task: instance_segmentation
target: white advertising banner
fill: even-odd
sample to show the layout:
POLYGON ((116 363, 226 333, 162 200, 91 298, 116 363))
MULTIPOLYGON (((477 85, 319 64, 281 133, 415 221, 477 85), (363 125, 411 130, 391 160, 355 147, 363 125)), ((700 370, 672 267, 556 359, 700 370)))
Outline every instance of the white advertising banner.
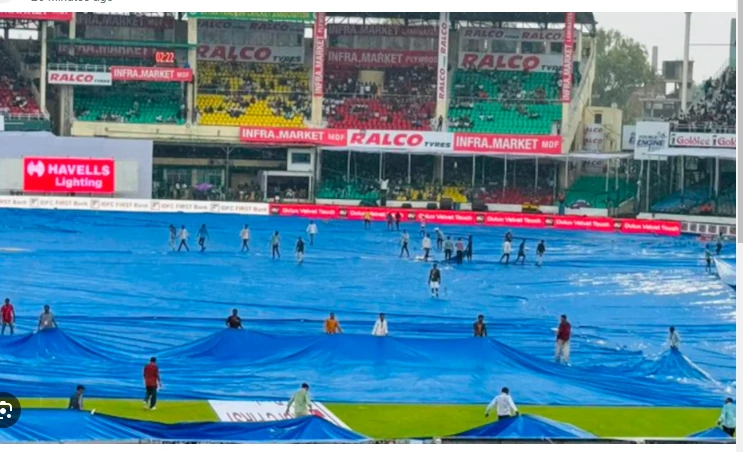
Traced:
POLYGON ((736 134, 730 134, 700 133, 692 132, 674 132, 670 134, 670 147, 688 147, 711 148, 726 148, 735 149, 737 143, 736 134))
MULTIPOLYGON (((634 158, 637 160, 649 160, 648 152, 667 148, 669 144, 670 126, 669 122, 638 122, 636 125, 636 136, 634 152, 634 158)), ((652 157, 653 160, 666 160, 666 157, 652 157)))
POLYGON ((623 126, 622 131, 622 151, 634 151, 635 147, 636 135, 636 126, 632 125, 633 126, 623 126))
MULTIPOLYGON (((285 420, 295 418, 293 408, 287 417, 286 413, 286 403, 278 401, 219 401, 209 400, 209 404, 222 422, 261 422, 285 420)), ((348 429, 350 428, 321 403, 312 401, 312 414, 322 418, 340 427, 348 429)))
POLYGON ((564 29, 550 29, 546 30, 532 29, 487 28, 462 28, 460 31, 460 36, 466 39, 508 40, 519 41, 538 41, 563 42, 565 34, 564 29))
MULTIPOLYGON (((438 53, 437 76, 437 108, 441 103, 442 105, 446 102, 447 94, 447 85, 449 42, 449 13, 441 11, 439 20, 438 53)), ((443 112, 437 111, 437 116, 443 115, 443 112)))
POLYGON ((2 114, 0 114, 0 132, 4 131, 5 129, 5 124, 4 115, 2 114))
POLYGON ((562 68, 562 54, 548 54, 536 55, 514 54, 484 53, 470 52, 459 52, 458 68, 467 69, 514 71, 537 72, 550 72, 554 73, 562 68))
POLYGON ((605 133, 604 126, 601 124, 587 124, 584 128, 584 151, 600 152, 604 151, 605 133))
POLYGON ((304 62, 304 49, 300 46, 287 46, 283 47, 277 46, 243 45, 215 44, 199 44, 197 54, 199 60, 208 61, 231 61, 257 63, 300 64, 304 62))
POLYGON ((48 70, 48 83, 52 84, 63 85, 94 86, 112 86, 112 76, 110 72, 91 72, 79 71, 57 70, 48 70))

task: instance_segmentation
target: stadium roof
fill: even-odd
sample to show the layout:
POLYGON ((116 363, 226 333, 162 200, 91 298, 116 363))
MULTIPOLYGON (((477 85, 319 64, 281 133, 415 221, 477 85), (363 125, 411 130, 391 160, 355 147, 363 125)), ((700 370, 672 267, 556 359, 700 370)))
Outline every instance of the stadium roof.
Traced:
MULTIPOLYGON (((564 24, 565 18, 565 12, 454 12, 449 14, 452 22, 496 23, 509 22, 522 22, 556 24, 564 24)), ((371 13, 349 12, 333 12, 327 14, 332 17, 344 17, 368 19, 397 19, 427 21, 435 21, 439 19, 439 12, 375 12, 371 13)), ((595 26, 596 22, 592 12, 576 12, 576 23, 595 26)))

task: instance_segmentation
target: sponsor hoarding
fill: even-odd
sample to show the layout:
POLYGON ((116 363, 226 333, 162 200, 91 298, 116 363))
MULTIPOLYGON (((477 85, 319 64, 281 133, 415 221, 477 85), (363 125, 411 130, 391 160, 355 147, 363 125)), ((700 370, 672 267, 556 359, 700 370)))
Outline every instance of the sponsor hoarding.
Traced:
POLYGON ((434 67, 437 63, 438 59, 438 55, 437 51, 410 51, 406 50, 368 49, 346 49, 330 48, 327 53, 327 64, 338 67, 371 68, 384 68, 426 66, 434 67))
POLYGON ((445 12, 441 12, 439 22, 438 46, 437 49, 438 53, 437 76, 437 103, 446 103, 446 98, 448 78, 448 63, 449 41, 449 14, 445 12))
POLYGON ((575 12, 565 12, 565 28, 563 44, 562 63, 562 74, 561 101, 564 103, 571 103, 573 76, 573 64, 575 37, 575 12))
POLYGON ((112 80, 121 81, 139 81, 162 82, 191 82, 193 79, 193 71, 189 68, 144 67, 132 66, 111 66, 111 76, 112 80))
POLYGON ((56 70, 48 70, 48 81, 50 84, 67 85, 92 86, 110 86, 112 83, 111 73, 107 72, 92 72, 78 71, 56 70))
POLYGON ((242 20, 199 20, 197 23, 199 30, 205 29, 222 30, 261 32, 283 33, 294 34, 303 34, 305 26, 301 23, 293 22, 269 22, 242 20))
POLYGON ((467 39, 475 39, 529 41, 541 41, 560 42, 564 41, 564 30, 560 29, 550 29, 546 30, 532 29, 487 28, 462 28, 460 31, 460 37, 467 39))
POLYGON ((636 135, 636 125, 629 126, 625 125, 622 129, 622 151, 634 151, 635 147, 636 135))
POLYGON ((297 216, 308 218, 328 220, 337 219, 362 220, 368 212, 374 221, 385 221, 388 214, 402 213, 403 221, 419 222, 422 218, 429 222, 451 225, 486 225, 504 227, 549 228, 567 230, 602 232, 645 233, 668 236, 677 236, 681 234, 681 224, 675 221, 622 219, 599 217, 564 216, 512 213, 499 213, 456 211, 441 211, 420 209, 372 208, 341 206, 327 206, 294 204, 270 204, 270 214, 281 216, 297 216))
POLYGON ((154 58, 155 54, 158 50, 153 47, 123 46, 87 45, 75 45, 59 44, 56 51, 61 54, 81 56, 90 56, 112 58, 110 57, 131 58, 136 58, 149 59, 154 58))
POLYGON ((35 20, 50 21, 67 22, 71 21, 73 17, 73 13, 69 12, 0 12, 0 19, 23 20, 35 20))
POLYGON ((187 16, 200 19, 227 19, 250 20, 277 21, 312 21, 314 18, 314 12, 189 12, 187 16))
POLYGON ((78 13, 75 18, 77 25, 104 27, 146 28, 171 29, 175 28, 175 18, 172 16, 159 16, 111 14, 78 13))
POLYGON ((23 192, 60 193, 85 193, 108 194, 114 193, 115 181, 115 163, 113 159, 100 159, 61 157, 25 157, 23 161, 23 192))
MULTIPOLYGON (((648 152, 667 148, 669 143, 670 125, 668 122, 638 122, 636 125, 636 135, 634 151, 634 160, 645 160, 649 159, 648 152)), ((652 157, 653 160, 666 160, 666 157, 652 157)))
POLYGON ((304 60, 304 51, 302 46, 286 47, 247 45, 205 44, 199 44, 197 52, 197 56, 199 60, 210 61, 231 61, 261 63, 271 63, 294 64, 302 63, 304 60))
MULTIPOLYGON (((283 420, 296 418, 292 409, 288 415, 286 415, 286 403, 281 401, 216 401, 210 400, 209 403, 221 422, 266 422, 283 420)), ((313 401, 311 411, 312 415, 322 418, 340 427, 348 429, 349 427, 345 424, 326 407, 322 403, 313 401)))
POLYGON ((343 129, 294 129, 247 127, 240 127, 240 140, 247 143, 283 145, 315 145, 330 148, 380 152, 389 151, 419 152, 441 154, 461 152, 487 154, 562 154, 562 138, 556 135, 533 136, 527 135, 503 135, 439 132, 365 130, 343 129))
POLYGON ((477 69, 532 72, 554 72, 562 68, 562 55, 556 54, 529 55, 517 54, 482 53, 464 51, 459 53, 458 67, 465 69, 477 69))
POLYGON ((605 131, 603 124, 586 124, 584 127, 584 133, 583 146, 585 151, 599 152, 604 150, 605 131))
POLYGON ((374 25, 351 24, 328 24, 328 36, 350 36, 355 35, 374 36, 405 37, 429 37, 434 38, 438 36, 439 32, 437 27, 423 26, 374 25))
POLYGON ((696 133, 692 132, 671 132, 669 141, 670 147, 688 147, 711 148, 726 148, 735 149, 737 146, 737 139, 735 134, 696 133))
POLYGON ((326 35, 326 14, 318 11, 314 25, 313 44, 313 97, 320 98, 324 96, 324 80, 325 56, 327 44, 326 35))

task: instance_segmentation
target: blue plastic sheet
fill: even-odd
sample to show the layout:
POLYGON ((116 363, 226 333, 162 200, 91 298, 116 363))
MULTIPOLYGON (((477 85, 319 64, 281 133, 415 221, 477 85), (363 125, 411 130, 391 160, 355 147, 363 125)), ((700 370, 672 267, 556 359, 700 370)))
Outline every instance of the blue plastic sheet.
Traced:
POLYGON ((514 417, 508 418, 489 423, 452 436, 458 438, 481 439, 508 438, 531 439, 561 439, 584 438, 596 438, 596 436, 569 424, 559 422, 539 416, 531 415, 521 415, 514 417))
POLYGON ((149 440, 172 441, 229 442, 266 442, 275 443, 298 442, 360 442, 368 440, 365 436, 337 426, 323 419, 312 416, 273 422, 247 423, 226 423, 212 422, 169 424, 134 420, 105 415, 95 415, 82 411, 42 409, 25 409, 17 423, 11 428, 0 430, 0 442, 41 442, 48 441, 61 442, 92 441, 144 441, 149 440))
MULTIPOLYGON (((717 406, 735 382, 735 294, 719 279, 704 273, 702 244, 688 239, 554 231, 513 230, 516 240, 527 238, 528 266, 498 265, 504 230, 493 228, 443 228, 452 237, 474 235, 475 260, 467 266, 442 265, 443 286, 440 299, 431 299, 426 286, 429 265, 416 259, 398 259, 399 235, 375 224, 370 232, 354 221, 320 222, 315 246, 308 246, 304 265, 297 265, 290 254, 293 241, 304 232, 308 221, 295 218, 7 210, 0 212, 0 297, 10 296, 17 308, 17 336, 0 338, 0 387, 22 397, 69 397, 77 384, 86 384, 88 397, 142 397, 141 369, 151 356, 158 356, 165 385, 163 398, 286 399, 302 381, 308 381, 317 400, 354 402, 487 403, 504 385, 510 387, 518 404, 717 406), (211 236, 206 253, 172 253, 167 246, 167 224, 195 229, 206 222, 211 236), (567 314, 573 326, 571 367, 553 363, 554 331, 560 314, 567 314), (62 329, 30 336, 43 305, 49 303, 62 329), (334 310, 346 334, 335 338, 322 334, 322 321, 334 310), (267 238, 278 228, 284 237, 282 260, 271 261, 267 238), (391 336, 383 339, 369 336, 378 312, 386 312, 391 336), (682 336, 681 356, 665 353, 669 325, 674 325, 682 336), (247 331, 224 331, 224 322, 232 308, 238 308, 247 331), (472 323, 478 314, 485 314, 490 337, 484 340, 472 339, 472 323), (248 221, 254 236, 250 253, 240 253, 239 229, 248 221), (532 266, 536 239, 545 239, 548 251, 543 268, 532 266)), ((411 254, 422 254, 415 242, 411 254)))
POLYGON ((694 438, 698 439, 702 438, 707 439, 726 439, 731 440, 732 438, 719 427, 713 427, 708 429, 689 435, 689 438, 694 438))

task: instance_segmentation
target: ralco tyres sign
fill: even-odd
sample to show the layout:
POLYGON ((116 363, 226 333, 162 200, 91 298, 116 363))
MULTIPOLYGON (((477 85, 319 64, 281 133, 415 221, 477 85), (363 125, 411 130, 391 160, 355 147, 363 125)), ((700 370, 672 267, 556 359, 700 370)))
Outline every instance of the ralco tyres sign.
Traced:
POLYGON ((55 157, 25 157, 23 163, 23 191, 35 193, 54 193, 58 194, 81 193, 112 194, 115 190, 115 161, 111 159, 102 159, 55 157))
POLYGON ((112 86, 112 77, 110 72, 92 72, 80 71, 58 70, 48 70, 48 84, 65 85, 90 86, 112 86))

